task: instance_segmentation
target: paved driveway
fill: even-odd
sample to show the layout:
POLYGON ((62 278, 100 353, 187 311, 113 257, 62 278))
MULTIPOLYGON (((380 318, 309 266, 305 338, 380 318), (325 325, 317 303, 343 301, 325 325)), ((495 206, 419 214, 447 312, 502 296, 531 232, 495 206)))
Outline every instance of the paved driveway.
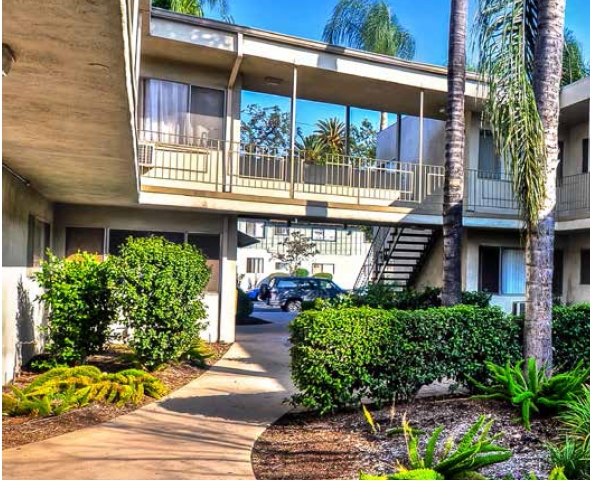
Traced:
POLYGON ((252 315, 274 322, 270 324, 238 327, 238 340, 218 363, 202 376, 166 398, 108 423, 56 437, 52 439, 3 451, 3 479, 253 479, 250 456, 254 442, 266 427, 290 409, 283 402, 292 392, 289 370, 287 322, 294 316, 276 310, 262 309, 252 315))

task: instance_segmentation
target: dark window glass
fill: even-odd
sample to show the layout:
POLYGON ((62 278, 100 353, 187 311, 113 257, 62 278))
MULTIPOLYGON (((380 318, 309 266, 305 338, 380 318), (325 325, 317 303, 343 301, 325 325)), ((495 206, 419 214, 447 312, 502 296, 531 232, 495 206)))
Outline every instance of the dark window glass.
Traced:
POLYGON ((479 289, 487 291, 491 293, 499 293, 500 265, 500 248, 494 247, 480 246, 479 253, 479 289))
POLYGON ((224 91, 193 86, 191 88, 190 112, 192 128, 194 137, 199 138, 217 139, 219 140, 223 138, 223 133, 224 99, 225 95, 224 91))
POLYGON ((78 252, 79 251, 97 254, 101 258, 104 254, 104 228, 91 228, 69 227, 66 230, 66 258, 78 252))
POLYGON ((184 233, 172 232, 141 231, 139 230, 123 230, 111 229, 109 232, 109 254, 119 254, 120 248, 125 242, 127 238, 131 236, 135 238, 154 236, 160 236, 172 242, 180 244, 184 242, 184 233))
POLYGON ((584 139, 583 138, 582 151, 582 173, 588 173, 589 171, 589 165, 588 158, 589 154, 588 151, 589 147, 588 138, 584 139))
POLYGON ((590 284, 590 250, 586 249, 581 251, 581 277, 580 284, 590 284))
POLYGON ((214 292, 218 291, 219 287, 220 255, 220 236, 216 234, 206 234, 188 233, 188 243, 199 248, 207 258, 207 264, 211 271, 211 276, 208 284, 206 288, 207 291, 214 292))
POLYGON ((554 261, 553 282, 552 287, 553 295, 558 296, 562 296, 563 286, 563 251, 559 250, 555 250, 554 255, 554 261))
POLYGON ((501 160, 496 151, 493 138, 491 131, 485 130, 480 130, 479 149, 479 173, 480 177, 489 178, 499 178, 501 171, 501 160))
POLYGON ((246 272, 248 273, 259 274, 264 272, 264 259, 262 258, 247 258, 247 263, 246 272))

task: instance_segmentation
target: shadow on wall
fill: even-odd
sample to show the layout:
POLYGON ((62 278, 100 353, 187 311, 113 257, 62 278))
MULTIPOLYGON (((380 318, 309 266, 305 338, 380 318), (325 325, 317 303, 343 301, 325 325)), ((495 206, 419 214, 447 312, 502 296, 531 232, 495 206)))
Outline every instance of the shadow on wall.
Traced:
POLYGON ((18 283, 17 288, 17 313, 16 317, 17 337, 17 341, 15 366, 18 369, 30 361, 36 353, 35 333, 34 312, 34 305, 31 300, 29 292, 24 286, 21 278, 18 283))

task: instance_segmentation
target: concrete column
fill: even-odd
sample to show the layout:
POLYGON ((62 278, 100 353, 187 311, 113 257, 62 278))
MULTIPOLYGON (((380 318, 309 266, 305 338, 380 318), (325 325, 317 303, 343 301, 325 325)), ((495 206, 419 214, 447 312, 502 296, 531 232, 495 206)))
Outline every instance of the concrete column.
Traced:
POLYGON ((220 268, 219 314, 218 327, 218 341, 231 342, 235 341, 235 325, 237 294, 237 217, 234 215, 227 215, 222 218, 221 239, 220 268))

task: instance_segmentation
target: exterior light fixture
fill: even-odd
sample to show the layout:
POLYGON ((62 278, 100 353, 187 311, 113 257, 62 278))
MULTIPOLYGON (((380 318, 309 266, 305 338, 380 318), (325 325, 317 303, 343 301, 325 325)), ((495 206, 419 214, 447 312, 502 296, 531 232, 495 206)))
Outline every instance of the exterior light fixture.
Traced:
POLYGON ((278 86, 282 84, 283 83, 283 79, 270 76, 268 76, 264 78, 264 82, 268 85, 274 86, 278 86))
POLYGON ((2 75, 7 76, 10 72, 16 59, 13 51, 8 44, 2 43, 2 75))

